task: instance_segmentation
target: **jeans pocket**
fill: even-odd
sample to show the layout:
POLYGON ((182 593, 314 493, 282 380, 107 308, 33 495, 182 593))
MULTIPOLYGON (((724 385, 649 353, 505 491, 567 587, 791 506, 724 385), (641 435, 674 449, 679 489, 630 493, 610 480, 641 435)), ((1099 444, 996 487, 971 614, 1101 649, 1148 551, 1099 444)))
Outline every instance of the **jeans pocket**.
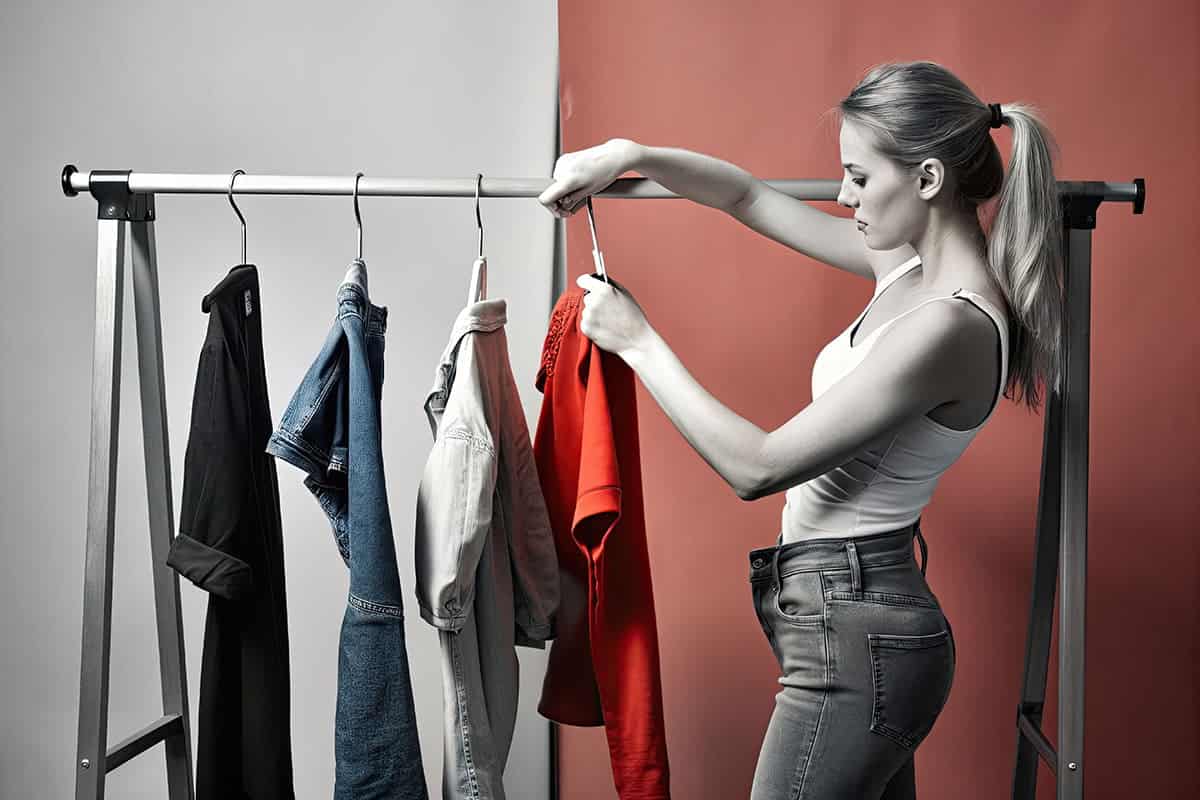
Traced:
POLYGON ((784 621, 797 625, 818 624, 824 622, 824 596, 820 571, 804 571, 782 575, 777 593, 773 594, 775 602, 775 610, 784 621))
POLYGON ((902 635, 868 634, 873 677, 873 706, 870 730, 893 740, 906 749, 913 750, 927 736, 948 698, 955 667, 953 649, 948 628, 934 633, 922 635, 902 635))

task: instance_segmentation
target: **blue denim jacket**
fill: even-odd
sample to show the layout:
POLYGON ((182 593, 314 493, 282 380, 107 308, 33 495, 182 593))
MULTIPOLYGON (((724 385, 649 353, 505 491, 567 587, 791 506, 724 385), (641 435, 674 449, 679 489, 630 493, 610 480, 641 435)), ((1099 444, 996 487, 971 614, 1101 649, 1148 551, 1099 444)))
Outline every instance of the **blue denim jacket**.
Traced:
MULTIPOLYGON (((553 634, 553 623, 559 600, 559 576, 555 545, 533 455, 529 431, 510 364, 505 330, 506 300, 490 299, 468 304, 459 314, 435 372, 434 384, 424 405, 435 439, 419 487, 416 514, 416 585, 421 616, 434 627, 448 631, 461 630, 476 598, 476 572, 484 547, 505 549, 512 569, 495 576, 495 597, 479 598, 490 606, 510 599, 516 644, 542 649, 553 634)), ((496 608, 501 620, 508 618, 509 608, 496 608)))

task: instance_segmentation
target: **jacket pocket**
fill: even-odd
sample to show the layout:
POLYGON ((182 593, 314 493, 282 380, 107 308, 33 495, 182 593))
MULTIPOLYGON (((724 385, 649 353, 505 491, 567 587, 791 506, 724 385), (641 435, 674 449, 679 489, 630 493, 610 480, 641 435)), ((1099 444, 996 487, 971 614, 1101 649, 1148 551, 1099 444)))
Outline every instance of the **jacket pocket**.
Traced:
POLYGON ((912 750, 928 735, 947 700, 954 674, 954 656, 948 628, 935 633, 922 635, 902 635, 868 634, 873 676, 873 706, 870 730, 891 739, 904 748, 912 750))

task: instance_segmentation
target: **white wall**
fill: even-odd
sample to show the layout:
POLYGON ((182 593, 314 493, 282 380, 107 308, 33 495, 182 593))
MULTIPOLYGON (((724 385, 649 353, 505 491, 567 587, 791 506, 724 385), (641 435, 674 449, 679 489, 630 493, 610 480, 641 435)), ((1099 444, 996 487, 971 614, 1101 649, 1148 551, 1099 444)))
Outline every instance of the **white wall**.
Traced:
MULTIPOLYGON (((215 3, 47 2, 6 4, 0 24, 0 135, 5 177, 0 203, 0 257, 3 267, 0 525, 0 798, 62 798, 74 792, 95 297, 96 205, 88 194, 66 199, 58 185, 61 167, 167 172, 336 175, 549 178, 554 162, 557 53, 556 4, 551 0, 501 3, 215 3)), ((366 198, 360 200, 372 300, 389 308, 383 414, 384 454, 390 506, 407 606, 407 634, 424 762, 432 796, 440 794, 442 696, 436 633, 415 612, 412 541, 416 488, 432 439, 421 407, 454 318, 466 300, 470 266, 478 245, 472 198, 366 198)), ((270 405, 276 423, 334 319, 334 294, 357 244, 350 198, 252 196, 238 200, 248 225, 248 261, 259 266, 270 405)), ((292 466, 278 461, 291 645, 292 725, 297 797, 319 798, 331 795, 338 636, 348 579, 325 518, 292 466)), ((126 276, 108 737, 110 745, 161 715, 130 279, 126 276)), ((206 320, 199 301, 240 258, 240 226, 224 195, 159 195, 157 233, 173 509, 178 515, 192 391, 206 320)), ((512 362, 532 432, 542 397, 532 385, 553 297, 554 219, 532 199, 482 200, 490 296, 507 298, 512 362)), ((546 797, 548 721, 535 714, 546 653, 521 649, 521 715, 505 781, 514 798, 546 797)), ((108 774, 107 797, 163 798, 165 770, 161 744, 108 774)), ((206 595, 181 577, 194 754, 206 595)))

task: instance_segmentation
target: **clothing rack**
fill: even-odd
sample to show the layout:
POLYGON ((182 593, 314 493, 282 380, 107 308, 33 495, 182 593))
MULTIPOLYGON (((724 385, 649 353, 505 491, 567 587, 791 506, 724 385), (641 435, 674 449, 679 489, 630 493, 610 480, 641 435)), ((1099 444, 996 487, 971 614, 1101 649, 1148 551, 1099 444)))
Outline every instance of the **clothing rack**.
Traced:
MULTIPOLYGON (((61 173, 62 190, 69 198, 88 191, 98 203, 95 324, 79 712, 76 769, 76 800, 103 800, 106 773, 160 742, 164 742, 170 800, 194 800, 192 763, 178 575, 165 564, 174 531, 154 224, 156 194, 229 194, 229 174, 152 173, 111 170, 80 171, 68 163, 61 173), (124 267, 127 241, 131 241, 131 258, 163 716, 111 747, 107 747, 110 636, 124 267)), ((1130 182, 1060 181, 1065 261, 1063 380, 1060 391, 1048 385, 1037 521, 1034 572, 1021 699, 1016 710, 1017 753, 1011 797, 1026 800, 1035 797, 1037 755, 1055 772, 1059 800, 1083 800, 1083 764, 1091 275, 1091 236, 1100 202, 1132 202, 1134 214, 1144 213, 1145 179, 1130 182), (1041 731, 1056 588, 1060 565, 1058 751, 1041 731)), ((464 197, 482 196, 536 198, 551 184, 548 179, 447 179, 239 174, 237 194, 464 197)), ((769 186, 801 200, 835 201, 841 183, 835 180, 768 180, 769 186)), ((625 199, 676 198, 680 196, 645 178, 619 179, 595 196, 625 199)), ((550 724, 550 797, 557 798, 555 730, 550 724)))

